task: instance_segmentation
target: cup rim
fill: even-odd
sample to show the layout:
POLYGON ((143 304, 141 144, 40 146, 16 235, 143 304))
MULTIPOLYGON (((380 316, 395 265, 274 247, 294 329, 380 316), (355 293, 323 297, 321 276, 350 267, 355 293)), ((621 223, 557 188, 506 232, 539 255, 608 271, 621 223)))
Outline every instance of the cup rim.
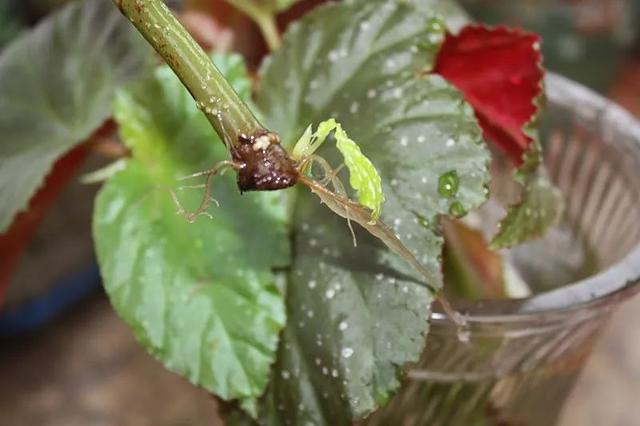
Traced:
MULTIPOLYGON (((638 242, 625 257, 609 267, 591 276, 561 287, 543 292, 521 299, 499 299, 461 300, 453 303, 454 308, 464 314, 469 323, 495 323, 528 322, 542 318, 550 320, 572 316, 579 310, 599 311, 608 306, 613 306, 639 292, 640 285, 640 242, 638 242)), ((584 114, 585 119, 619 123, 637 144, 638 155, 640 159, 640 122, 623 108, 590 89, 569 79, 553 73, 548 73, 545 79, 546 98, 557 104, 567 106, 581 105, 576 114, 584 114)), ((437 308, 431 314, 431 321, 452 323, 443 312, 437 308)))

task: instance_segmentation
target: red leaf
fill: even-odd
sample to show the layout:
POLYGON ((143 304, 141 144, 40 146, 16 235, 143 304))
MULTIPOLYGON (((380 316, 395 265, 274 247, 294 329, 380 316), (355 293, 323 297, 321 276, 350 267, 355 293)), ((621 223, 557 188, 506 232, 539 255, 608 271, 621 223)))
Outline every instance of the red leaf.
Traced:
POLYGON ((502 27, 491 28, 471 25, 466 27, 457 35, 448 34, 438 56, 434 70, 463 92, 466 99, 474 108, 486 139, 499 147, 518 165, 522 164, 524 154, 532 141, 522 128, 533 119, 537 112, 536 99, 541 96, 544 72, 541 66, 542 58, 539 46, 541 40, 538 35, 521 30, 502 27))

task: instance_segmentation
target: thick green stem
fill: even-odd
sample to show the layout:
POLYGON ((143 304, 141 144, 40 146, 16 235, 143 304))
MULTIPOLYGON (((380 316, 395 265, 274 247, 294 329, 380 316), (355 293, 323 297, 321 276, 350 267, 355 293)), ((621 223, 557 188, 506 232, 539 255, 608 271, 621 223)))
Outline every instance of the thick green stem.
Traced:
POLYGON ((234 147, 238 146, 240 135, 251 137, 270 133, 262 126, 215 66, 211 59, 190 35, 164 3, 160 0, 113 0, 125 16, 130 20, 173 70, 190 92, 220 137, 227 143, 234 147))

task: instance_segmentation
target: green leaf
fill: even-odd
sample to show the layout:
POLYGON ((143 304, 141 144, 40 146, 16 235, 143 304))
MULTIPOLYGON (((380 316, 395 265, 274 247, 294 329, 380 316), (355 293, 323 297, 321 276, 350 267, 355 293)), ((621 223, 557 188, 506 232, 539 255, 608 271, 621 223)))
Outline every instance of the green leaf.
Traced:
POLYGON ((335 136, 338 150, 340 151, 344 158, 346 166, 350 174, 350 186, 358 193, 358 202, 372 211, 372 221, 376 221, 380 216, 384 199, 382 188, 381 179, 376 169, 369 159, 363 155, 357 144, 349 138, 347 134, 338 123, 335 132, 335 136))
POLYGON ((3 1, 0 5, 0 50, 24 28, 24 24, 22 21, 17 15, 13 9, 14 9, 13 5, 3 1))
POLYGON ((544 173, 538 172, 527 179, 524 187, 521 201, 510 207, 506 216, 501 221, 499 225, 499 231, 491 243, 491 248, 495 250, 514 246, 533 239, 542 237, 548 230, 559 222, 563 209, 562 196, 560 192, 549 180, 544 173))
POLYGON ((7 229, 15 214, 24 208, 47 174, 55 160, 76 144, 84 140, 110 116, 115 89, 146 70, 145 63, 150 57, 150 52, 109 0, 96 0, 73 3, 48 18, 32 31, 21 36, 4 49, 0 57, 0 132, 2 138, 0 152, 0 233, 7 229))
MULTIPOLYGON (((424 346, 430 304, 434 296, 424 285, 437 289, 441 286, 440 257, 442 241, 438 228, 438 217, 451 211, 461 215, 482 203, 486 196, 488 154, 472 109, 457 90, 437 76, 418 77, 430 68, 444 35, 443 22, 405 2, 360 0, 321 6, 290 27, 281 49, 264 63, 258 103, 269 126, 280 133, 285 145, 291 147, 308 125, 332 116, 341 123, 379 171, 387 200, 382 216, 431 273, 428 279, 418 275, 376 240, 358 231, 358 248, 353 248, 346 223, 319 205, 316 198, 308 194, 300 195, 296 201, 294 261, 288 285, 287 308, 289 321, 282 337, 274 376, 262 405, 262 416, 270 424, 314 422, 320 424, 350 424, 351 420, 363 417, 387 401, 400 384, 404 364, 417 360, 424 346), (458 190, 444 198, 439 191, 440 177, 454 170, 458 190)), ((318 153, 337 165, 341 159, 325 144, 318 153)))
POLYGON ((316 132, 312 134, 312 126, 308 127, 295 145, 292 152, 292 159, 299 161, 313 154, 325 141, 331 132, 334 132, 337 147, 345 160, 345 164, 350 173, 350 185, 357 193, 359 203, 372 211, 371 220, 374 222, 379 218, 384 200, 380 176, 372 163, 361 151, 357 144, 350 139, 340 124, 333 119, 329 119, 320 123, 316 132))
MULTIPOLYGON (((543 159, 540 141, 539 127, 544 108, 545 100, 544 89, 534 100, 534 103, 537 107, 537 111, 523 127, 523 132, 533 139, 529 149, 524 155, 523 162, 514 172, 513 178, 521 187, 521 193, 519 201, 507 207, 507 215, 498 223, 498 231, 490 243, 490 248, 494 250, 513 247, 544 236, 549 230, 560 222, 564 209, 564 200, 561 192, 549 179, 543 159)), ((538 65, 542 68, 542 62, 538 65)))
POLYGON ((275 0, 276 10, 277 12, 283 11, 289 8, 294 4, 298 2, 300 0, 275 0))
MULTIPOLYGON (((222 207, 208 210, 213 219, 201 217, 193 224, 178 216, 167 188, 177 189, 179 177, 209 168, 227 157, 225 148, 180 82, 166 66, 156 70, 154 77, 131 90, 119 92, 115 109, 123 140, 134 152, 125 170, 112 177, 99 194, 94 217, 94 232, 98 257, 106 288, 116 310, 131 327, 140 341, 170 369, 225 399, 244 399, 249 402, 263 392, 275 353, 279 333, 285 322, 284 302, 273 269, 288 266, 290 252, 286 224, 284 193, 238 193, 233 174, 215 178, 212 193, 222 207)), ((237 91, 247 96, 249 81, 240 58, 217 56, 215 62, 237 91)), ((185 208, 199 205, 202 190, 184 189, 178 195, 185 208)))
POLYGON ((410 0, 419 10, 427 11, 442 18, 444 21, 448 31, 454 33, 458 33, 460 29, 471 22, 471 19, 462 7, 454 0, 410 0))

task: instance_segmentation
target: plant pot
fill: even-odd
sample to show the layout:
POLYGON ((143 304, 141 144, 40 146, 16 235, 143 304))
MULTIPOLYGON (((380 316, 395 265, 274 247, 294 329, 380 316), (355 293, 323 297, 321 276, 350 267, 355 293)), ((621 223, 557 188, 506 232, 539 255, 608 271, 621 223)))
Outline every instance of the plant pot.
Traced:
POLYGON ((586 361, 604 325, 621 303, 640 291, 640 192, 640 124, 626 112, 588 89, 557 75, 550 75, 546 80, 548 101, 543 142, 550 175, 565 195, 566 207, 563 222, 543 239, 511 251, 510 259, 536 293, 525 299, 466 301, 457 303, 456 309, 468 315, 468 328, 460 331, 439 311, 433 313, 427 347, 421 361, 410 370, 404 388, 391 404, 367 420, 368 425, 408 424, 413 425, 551 425, 556 423, 562 407, 586 361))

